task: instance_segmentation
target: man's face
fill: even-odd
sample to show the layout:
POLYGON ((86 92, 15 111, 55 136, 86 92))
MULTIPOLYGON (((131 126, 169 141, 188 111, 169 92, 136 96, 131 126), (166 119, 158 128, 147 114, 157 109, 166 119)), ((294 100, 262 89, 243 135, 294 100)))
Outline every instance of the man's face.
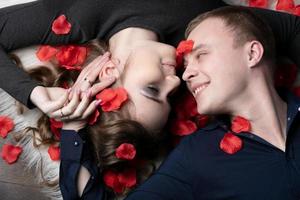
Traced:
POLYGON ((245 62, 247 58, 247 54, 243 45, 239 47, 234 46, 234 33, 227 27, 221 19, 215 18, 209 18, 200 23, 189 35, 188 40, 193 40, 194 42, 193 51, 186 56, 185 57, 185 64, 186 68, 182 78, 186 81, 189 89, 193 94, 196 100, 198 112, 202 114, 218 114, 231 112, 234 107, 243 101, 244 95, 241 94, 245 90, 247 83, 247 66, 245 62))

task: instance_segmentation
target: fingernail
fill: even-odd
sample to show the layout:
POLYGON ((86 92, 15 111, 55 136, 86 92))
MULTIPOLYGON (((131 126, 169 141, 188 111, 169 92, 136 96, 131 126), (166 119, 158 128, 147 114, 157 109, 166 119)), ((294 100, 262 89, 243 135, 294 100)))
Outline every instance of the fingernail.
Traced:
POLYGON ((80 90, 76 90, 76 93, 79 95, 81 91, 80 90))
POLYGON ((101 102, 100 98, 99 101, 98 99, 95 103, 95 106, 98 106, 101 102))

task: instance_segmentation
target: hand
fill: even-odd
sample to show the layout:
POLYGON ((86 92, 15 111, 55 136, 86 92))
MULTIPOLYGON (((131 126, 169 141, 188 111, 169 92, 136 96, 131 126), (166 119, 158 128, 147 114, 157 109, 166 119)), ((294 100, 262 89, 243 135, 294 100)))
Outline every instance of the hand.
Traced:
MULTIPOLYGON (((72 87, 72 90, 69 96, 69 99, 71 99, 74 93, 74 91, 78 91, 78 90, 82 92, 81 97, 82 99, 85 92, 86 94, 91 87, 91 95, 93 96, 98 93, 101 89, 102 88, 101 83, 94 84, 103 66, 109 61, 110 54, 111 53, 107 52, 103 55, 99 56, 95 59, 88 65, 82 70, 76 81, 72 87)), ((114 77, 112 77, 112 81, 114 81, 114 77)))
MULTIPOLYGON (((63 125, 63 129, 66 129, 73 130, 77 131, 85 127, 87 122, 87 118, 94 112, 100 103, 100 100, 95 100, 90 103, 91 96, 92 98, 93 96, 91 90, 83 96, 82 100, 80 101, 81 92, 77 90, 77 92, 73 94, 73 96, 71 100, 68 105, 61 109, 61 113, 65 114, 61 121, 64 121, 63 125)), ((100 91, 107 87, 113 83, 114 82, 110 79, 102 81, 98 84, 98 88, 100 91)))
POLYGON ((68 100, 68 92, 66 89, 57 87, 50 87, 36 86, 31 93, 30 98, 31 102, 37 106, 41 111, 51 118, 56 118, 60 115, 56 115, 59 111, 64 105, 68 100))

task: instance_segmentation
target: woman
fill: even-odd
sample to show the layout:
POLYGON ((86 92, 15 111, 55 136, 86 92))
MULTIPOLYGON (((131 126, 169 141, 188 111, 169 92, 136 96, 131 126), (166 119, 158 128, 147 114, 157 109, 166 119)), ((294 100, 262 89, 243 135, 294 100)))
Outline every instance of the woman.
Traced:
MULTIPOLYGON (((61 98, 58 102, 54 101, 56 106, 53 106, 53 100, 48 98, 48 89, 31 80, 21 69, 16 68, 14 63, 11 63, 5 52, 18 48, 34 44, 43 44, 47 43, 51 44, 82 43, 94 38, 98 38, 105 39, 109 44, 109 49, 112 54, 112 57, 118 60, 124 65, 127 55, 127 45, 133 41, 141 39, 154 40, 160 40, 175 46, 183 36, 185 26, 191 19, 200 13, 227 5, 220 0, 184 1, 152 1, 148 3, 134 0, 123 2, 87 0, 83 2, 72 0, 61 1, 57 0, 45 0, 3 9, 1 9, 0 20, 1 27, 0 38, 0 42, 2 49, 0 56, 1 74, 8 74, 0 79, 0 87, 24 104, 30 107, 36 106, 49 116, 53 116, 53 113, 58 113, 66 98, 61 98), (71 30, 68 34, 56 35, 51 29, 52 24, 60 15, 65 15, 72 26, 71 30)), ((287 55, 298 65, 300 64, 299 55, 300 25, 299 18, 291 15, 264 10, 255 9, 264 19, 268 21, 277 37, 277 45, 282 53, 287 55)))

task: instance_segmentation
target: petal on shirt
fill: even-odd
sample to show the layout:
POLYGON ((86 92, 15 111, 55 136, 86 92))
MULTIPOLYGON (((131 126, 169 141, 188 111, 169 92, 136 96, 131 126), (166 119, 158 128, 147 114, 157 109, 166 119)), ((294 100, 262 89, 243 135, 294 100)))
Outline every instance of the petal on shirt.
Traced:
POLYGON ((71 23, 68 22, 66 17, 65 15, 61 15, 55 19, 52 24, 52 30, 55 34, 60 35, 64 35, 70 33, 71 29, 71 23))
POLYGON ((245 132, 249 132, 251 130, 251 126, 250 122, 246 119, 240 116, 237 116, 233 118, 231 125, 231 130, 236 133, 245 132))
POLYGON ((220 148, 225 152, 229 154, 234 154, 239 151, 242 147, 242 140, 237 136, 229 132, 225 134, 220 143, 220 148))

